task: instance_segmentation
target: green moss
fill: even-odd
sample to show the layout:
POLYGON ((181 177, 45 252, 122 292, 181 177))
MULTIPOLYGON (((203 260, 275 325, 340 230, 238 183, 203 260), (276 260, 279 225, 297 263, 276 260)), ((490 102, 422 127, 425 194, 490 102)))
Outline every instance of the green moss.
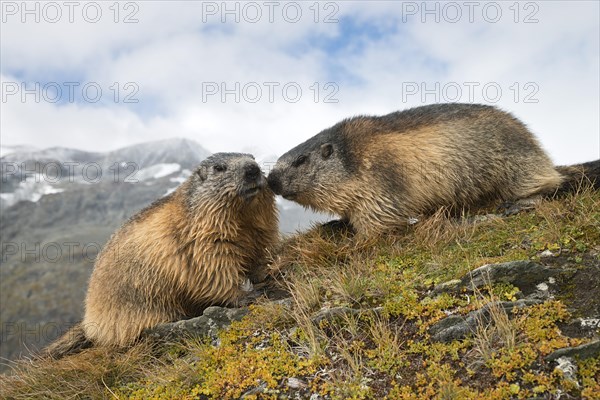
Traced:
POLYGON ((592 358, 578 362, 578 375, 582 382, 582 389, 581 394, 582 398, 591 399, 596 399, 600 398, 600 357, 596 358, 592 358))

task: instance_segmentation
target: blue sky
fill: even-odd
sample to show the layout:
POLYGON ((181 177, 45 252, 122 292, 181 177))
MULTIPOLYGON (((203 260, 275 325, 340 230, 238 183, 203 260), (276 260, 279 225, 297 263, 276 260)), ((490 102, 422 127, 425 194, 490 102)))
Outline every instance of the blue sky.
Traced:
POLYGON ((600 43, 599 3, 594 1, 522 2, 478 2, 472 11, 462 3, 429 2, 424 10, 422 2, 319 2, 275 2, 271 22, 264 2, 227 2, 229 15, 220 2, 181 2, 139 1, 120 4, 118 16, 111 7, 114 2, 99 2, 103 16, 92 24, 82 10, 88 3, 80 2, 69 23, 65 7, 58 22, 51 22, 53 15, 39 3, 39 23, 32 14, 23 14, 20 1, 2 3, 1 76, 3 93, 0 128, 2 145, 69 146, 90 150, 108 150, 139 142, 174 137, 192 138, 212 151, 246 151, 270 159, 342 119, 357 114, 380 114, 436 102, 456 101, 494 104, 515 114, 527 124, 557 163, 572 163, 600 157, 600 43), (60 85, 64 93, 55 103, 9 92, 23 83, 60 85), (101 87, 102 95, 97 102, 86 101, 79 87, 101 87), (78 82, 74 102, 69 102, 64 82, 78 82), (127 14, 138 22, 123 23, 127 14), (298 3, 302 14, 295 20, 298 3), (127 94, 136 103, 125 103, 127 94))

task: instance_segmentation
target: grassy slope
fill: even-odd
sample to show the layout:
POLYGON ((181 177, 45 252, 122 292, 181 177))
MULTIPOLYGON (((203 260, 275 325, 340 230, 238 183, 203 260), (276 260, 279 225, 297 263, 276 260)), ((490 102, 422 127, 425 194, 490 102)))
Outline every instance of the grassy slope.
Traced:
POLYGON ((450 312, 464 314, 493 299, 512 300, 518 288, 496 285, 472 297, 444 295, 434 298, 427 295, 435 284, 454 279, 483 264, 526 259, 538 260, 540 252, 547 249, 560 254, 564 261, 581 268, 598 267, 600 248, 600 192, 585 191, 567 198, 545 202, 532 211, 505 218, 486 217, 473 224, 449 219, 441 212, 406 232, 384 241, 357 244, 343 231, 327 236, 321 228, 287 239, 271 267, 280 284, 289 290, 293 299, 288 303, 262 302, 252 307, 252 314, 222 333, 217 347, 196 338, 154 349, 143 343, 125 352, 108 352, 96 348, 65 360, 18 365, 15 376, 1 379, 3 398, 55 397, 130 398, 236 398, 258 386, 264 388, 262 393, 249 395, 245 398, 309 397, 313 392, 329 398, 453 399, 506 398, 529 398, 567 392, 575 398, 599 398, 600 359, 578 362, 578 386, 543 361, 543 357, 558 348, 584 343, 590 339, 567 338, 557 327, 557 323, 570 317, 564 302, 557 299, 519 311, 511 321, 498 309, 490 325, 481 325, 477 333, 467 339, 446 344, 430 342, 427 329, 450 312), (314 318, 319 310, 344 306, 361 312, 346 312, 330 318, 314 318))

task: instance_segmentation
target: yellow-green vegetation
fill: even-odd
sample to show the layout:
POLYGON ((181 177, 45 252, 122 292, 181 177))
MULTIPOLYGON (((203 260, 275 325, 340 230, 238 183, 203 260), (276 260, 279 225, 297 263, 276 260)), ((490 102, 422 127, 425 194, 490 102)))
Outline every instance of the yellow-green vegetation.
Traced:
MULTIPOLYGON (((600 359, 574 360, 577 367, 575 381, 543 359, 556 349, 588 343, 590 338, 567 338, 558 326, 572 317, 573 293, 564 293, 545 302, 517 310, 510 317, 497 301, 515 301, 520 289, 508 284, 492 284, 474 293, 461 292, 432 295, 431 289, 437 284, 459 278, 480 265, 517 260, 540 260, 540 252, 550 249, 555 256, 542 262, 579 269, 596 268, 600 265, 600 193, 586 190, 565 198, 545 201, 534 210, 507 217, 486 215, 486 210, 480 210, 477 217, 450 218, 442 211, 406 231, 379 241, 357 242, 347 231, 318 228, 286 239, 270 266, 276 283, 289 292, 289 300, 276 303, 265 299, 252 306, 250 315, 221 333, 218 340, 194 338, 165 346, 140 345, 123 352, 110 352, 93 349, 65 360, 17 364, 14 376, 2 378, 4 398, 56 397, 156 399, 241 398, 308 398, 313 394, 332 399, 522 399, 569 394, 570 398, 600 398, 600 359), (480 321, 476 330, 465 339, 442 344, 430 340, 429 328, 448 315, 465 315, 487 304, 491 318, 480 321)), ((591 299, 599 293, 589 293, 591 299)))

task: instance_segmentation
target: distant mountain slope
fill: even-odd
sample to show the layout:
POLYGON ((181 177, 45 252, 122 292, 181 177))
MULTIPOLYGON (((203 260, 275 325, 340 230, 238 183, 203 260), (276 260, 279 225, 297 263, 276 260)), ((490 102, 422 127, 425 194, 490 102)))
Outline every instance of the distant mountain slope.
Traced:
POLYGON ((178 163, 184 168, 191 169, 211 153, 195 142, 188 139, 179 138, 181 139, 170 139, 143 143, 123 148, 113 151, 104 154, 101 160, 101 164, 106 165, 110 165, 116 161, 121 161, 134 162, 142 168, 152 165, 171 163, 178 163))
POLYGON ((96 162, 103 166, 109 166, 115 162, 133 162, 141 166, 147 166, 162 163, 183 163, 184 167, 189 168, 208 156, 210 152, 192 140, 181 138, 175 138, 136 144, 105 153, 91 152, 61 147, 56 147, 40 150, 33 150, 25 146, 13 146, 14 151, 2 156, 2 162, 21 162, 34 160, 39 162, 48 161, 73 162, 96 162))

